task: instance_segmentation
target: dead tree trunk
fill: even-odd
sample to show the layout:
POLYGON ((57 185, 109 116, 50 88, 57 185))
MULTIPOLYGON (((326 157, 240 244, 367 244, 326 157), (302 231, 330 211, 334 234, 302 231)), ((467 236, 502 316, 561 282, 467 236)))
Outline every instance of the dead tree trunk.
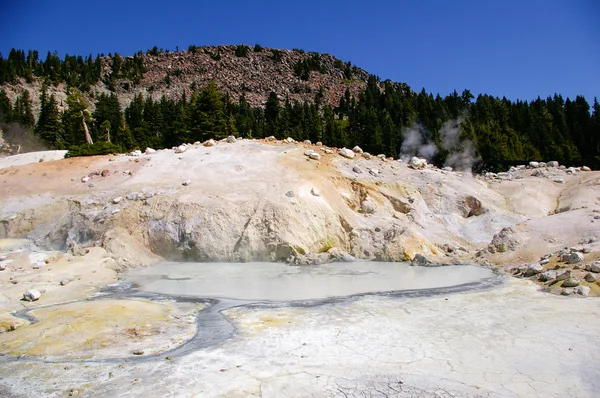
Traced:
POLYGON ((93 141, 89 132, 87 125, 85 121, 85 118, 82 113, 82 123, 85 135, 85 137, 87 144, 93 145, 93 141))

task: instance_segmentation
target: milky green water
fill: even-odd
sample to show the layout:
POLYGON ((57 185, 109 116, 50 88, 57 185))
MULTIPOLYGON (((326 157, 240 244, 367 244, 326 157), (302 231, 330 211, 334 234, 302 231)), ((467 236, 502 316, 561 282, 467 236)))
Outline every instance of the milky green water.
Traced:
POLYGON ((173 295, 251 300, 280 301, 318 299, 368 293, 449 287, 469 283, 477 282, 495 276, 491 270, 478 266, 412 267, 406 263, 368 262, 359 261, 350 263, 334 263, 316 266, 292 266, 280 263, 257 262, 253 263, 185 263, 165 262, 152 267, 131 271, 127 274, 126 279, 137 284, 142 291, 173 295))

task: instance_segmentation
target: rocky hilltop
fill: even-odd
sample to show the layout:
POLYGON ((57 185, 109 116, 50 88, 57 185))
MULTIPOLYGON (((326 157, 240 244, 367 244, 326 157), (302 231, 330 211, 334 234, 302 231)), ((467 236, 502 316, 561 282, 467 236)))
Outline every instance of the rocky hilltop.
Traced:
MULTIPOLYGON (((282 99, 288 98, 292 101, 312 101, 322 87, 325 103, 336 106, 347 88, 355 96, 365 88, 369 73, 329 54, 309 53, 299 50, 287 50, 245 46, 223 45, 200 47, 190 46, 189 50, 173 52, 152 52, 135 55, 142 60, 144 72, 135 79, 120 76, 110 82, 113 57, 101 57, 101 79, 84 95, 92 107, 94 102, 92 97, 104 93, 117 93, 122 109, 129 104, 136 94, 141 94, 159 100, 163 95, 178 100, 183 93, 189 97, 195 88, 200 88, 213 81, 221 91, 236 101, 243 93, 251 106, 262 106, 271 92, 275 92, 282 99)), ((42 85, 41 79, 33 78, 29 83, 20 78, 18 84, 0 85, 12 102, 25 89, 29 90, 35 116, 39 113, 39 96, 42 85)), ((49 88, 48 94, 54 93, 58 100, 65 101, 67 85, 62 83, 49 88)), ((123 59, 130 62, 134 57, 128 56, 123 59)))

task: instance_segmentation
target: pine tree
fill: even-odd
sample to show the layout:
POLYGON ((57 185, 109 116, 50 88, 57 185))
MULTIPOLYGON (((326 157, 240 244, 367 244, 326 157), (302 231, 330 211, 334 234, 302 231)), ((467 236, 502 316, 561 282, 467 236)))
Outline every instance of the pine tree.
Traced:
POLYGON ((71 87, 66 100, 69 109, 64 113, 67 115, 65 129, 69 131, 69 140, 71 145, 77 145, 80 141, 79 137, 83 136, 87 144, 94 144, 87 124, 91 122, 91 115, 88 109, 88 105, 84 100, 81 93, 78 89, 71 87))
POLYGON ((34 132, 38 137, 51 146, 58 147, 63 147, 62 140, 63 142, 63 129, 61 121, 61 116, 53 93, 48 99, 45 89, 43 90, 41 95, 42 99, 42 105, 38 122, 35 127, 34 132))
POLYGON ((220 93, 212 81, 198 93, 194 93, 191 100, 190 129, 192 141, 203 141, 210 138, 224 138, 227 133, 227 127, 228 121, 226 116, 223 102, 220 93))

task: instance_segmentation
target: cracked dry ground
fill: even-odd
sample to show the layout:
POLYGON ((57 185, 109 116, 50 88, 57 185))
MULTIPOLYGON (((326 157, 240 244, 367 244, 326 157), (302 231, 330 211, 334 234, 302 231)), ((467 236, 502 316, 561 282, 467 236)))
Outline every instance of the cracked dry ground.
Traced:
POLYGON ((4 363, 0 372, 0 390, 5 396, 66 395, 76 392, 88 396, 135 396, 320 397, 398 396, 403 397, 594 397, 600 387, 598 354, 600 347, 597 331, 600 326, 600 308, 593 298, 572 299, 541 293, 531 283, 513 280, 507 284, 486 290, 408 298, 369 296, 308 307, 283 307, 266 308, 240 307, 226 310, 225 315, 237 329, 232 338, 218 345, 172 360, 162 358, 149 362, 97 363, 80 364, 4 363))

